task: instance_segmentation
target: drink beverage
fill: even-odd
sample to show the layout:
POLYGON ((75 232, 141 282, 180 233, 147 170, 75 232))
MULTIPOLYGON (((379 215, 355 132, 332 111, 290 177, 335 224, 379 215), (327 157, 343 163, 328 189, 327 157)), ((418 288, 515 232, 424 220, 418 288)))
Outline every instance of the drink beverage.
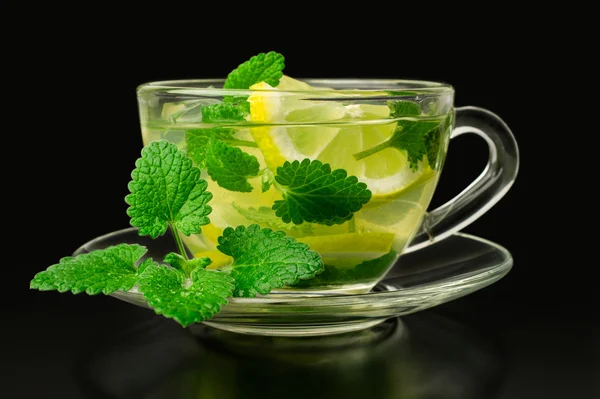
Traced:
MULTIPOLYGON (((395 262, 418 230, 437 184, 452 126, 453 108, 444 96, 453 96, 450 88, 430 96, 417 92, 400 93, 321 90, 285 76, 278 89, 260 86, 239 99, 249 103, 249 112, 244 121, 210 120, 203 109, 233 101, 224 97, 210 96, 210 88, 174 90, 158 97, 151 86, 139 91, 142 132, 145 145, 156 140, 167 140, 177 145, 198 163, 213 198, 209 225, 203 227, 203 234, 181 237, 194 257, 209 256, 213 261, 211 268, 227 267, 233 259, 217 250, 218 238, 226 227, 253 224, 283 231, 321 254, 326 270, 313 279, 279 290, 285 292, 364 292, 370 290, 395 262), (371 196, 354 213, 335 220, 287 220, 276 205, 286 200, 290 188, 279 178, 283 164, 306 160, 329 164, 331 171, 341 169, 366 184, 371 196), (238 166, 247 161, 253 171, 237 175, 225 158, 234 155, 238 166), (225 142, 230 152, 220 150, 207 155, 207 145, 211 140, 225 142), (221 178, 220 171, 228 172, 227 179, 221 178)), ((302 190, 302 201, 293 203, 295 212, 303 213, 302 206, 321 207, 335 206, 336 199, 322 197, 317 190, 307 186, 302 190)))

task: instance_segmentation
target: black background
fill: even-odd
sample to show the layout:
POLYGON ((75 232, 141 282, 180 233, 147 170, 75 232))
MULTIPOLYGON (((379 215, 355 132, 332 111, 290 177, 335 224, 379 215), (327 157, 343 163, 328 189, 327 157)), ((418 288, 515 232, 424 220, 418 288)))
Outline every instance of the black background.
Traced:
MULTIPOLYGON (((497 113, 510 126, 521 148, 521 170, 514 187, 498 204, 464 231, 495 241, 511 251, 515 261, 513 270, 501 282, 435 310, 456 319, 495 342, 508 359, 508 370, 498 398, 592 398, 594 342, 598 335, 594 317, 584 312, 585 300, 569 295, 577 290, 568 286, 559 300, 556 295, 558 266, 535 261, 538 254, 531 249, 533 196, 530 183, 533 178, 533 139, 530 131, 527 96, 518 95, 528 77, 519 66, 531 43, 481 25, 464 34, 476 39, 462 40, 460 34, 450 35, 451 25, 429 31, 423 27, 385 31, 360 27, 358 21, 339 28, 324 28, 323 22, 314 21, 314 29, 299 28, 296 41, 284 36, 285 21, 262 33, 251 24, 236 28, 233 40, 218 35, 218 24, 202 25, 202 35, 192 35, 186 30, 168 29, 148 23, 133 23, 134 34, 114 30, 110 19, 96 25, 83 18, 81 22, 61 21, 28 24, 32 36, 18 36, 6 44, 11 71, 4 82, 9 88, 4 95, 9 131, 4 133, 9 145, 22 151, 23 159, 5 163, 13 170, 7 178, 11 189, 3 191, 11 206, 7 209, 10 256, 5 257, 4 277, 5 309, 1 391, 5 389, 9 397, 79 397, 71 376, 75 358, 90 341, 117 328, 129 318, 152 318, 146 312, 108 298, 92 298, 28 291, 28 282, 33 275, 96 236, 129 226, 124 198, 133 165, 142 147, 135 93, 136 86, 144 82, 168 79, 224 77, 228 71, 258 52, 276 50, 286 57, 286 74, 295 77, 361 77, 419 79, 451 83, 456 91, 455 106, 476 105, 497 113), (96 316, 108 324, 98 325, 96 316), (406 46, 406 35, 413 40, 406 46)), ((453 140, 433 205, 440 204, 462 190, 484 167, 487 157, 485 144, 473 136, 453 140)))

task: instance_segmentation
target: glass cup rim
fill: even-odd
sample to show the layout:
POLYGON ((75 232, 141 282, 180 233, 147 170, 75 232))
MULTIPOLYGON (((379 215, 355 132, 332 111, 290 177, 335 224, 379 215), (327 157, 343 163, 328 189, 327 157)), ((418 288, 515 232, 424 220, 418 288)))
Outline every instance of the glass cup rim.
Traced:
MULTIPOLYGON (((313 98, 328 97, 342 97, 346 99, 356 96, 364 98, 365 94, 381 98, 395 98, 412 97, 420 95, 454 95, 454 89, 452 85, 441 82, 421 80, 365 78, 301 78, 300 80, 313 86, 322 87, 331 87, 331 89, 307 90, 277 90, 277 95, 309 95, 313 98)), ((274 92, 265 88, 264 90, 234 89, 210 86, 222 86, 226 79, 181 79, 179 80, 172 80, 150 81, 139 85, 136 90, 138 96, 151 92, 168 92, 173 95, 224 96, 230 95, 241 96, 249 96, 253 93, 262 92, 274 92)))

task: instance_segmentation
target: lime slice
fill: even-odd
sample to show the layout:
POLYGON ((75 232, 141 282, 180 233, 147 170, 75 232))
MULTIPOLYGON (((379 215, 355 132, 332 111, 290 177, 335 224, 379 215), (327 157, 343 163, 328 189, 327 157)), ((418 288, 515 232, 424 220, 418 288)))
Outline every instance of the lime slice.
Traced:
POLYGON ((281 93, 281 90, 314 90, 306 83, 284 76, 276 89, 263 82, 250 87, 256 91, 249 97, 251 121, 259 124, 263 122, 271 124, 284 123, 288 124, 314 122, 314 125, 288 126, 258 126, 251 129, 251 133, 263 155, 267 166, 274 170, 286 161, 301 160, 307 158, 331 164, 333 169, 342 168, 366 184, 372 192, 374 199, 394 198, 416 182, 431 178, 435 173, 427 166, 421 166, 415 172, 411 169, 405 153, 394 148, 388 148, 380 152, 358 161, 354 158, 354 154, 374 146, 388 139, 395 131, 396 123, 369 124, 364 121, 385 119, 389 117, 389 107, 381 105, 359 104, 346 105, 338 101, 305 100, 306 93, 281 93))

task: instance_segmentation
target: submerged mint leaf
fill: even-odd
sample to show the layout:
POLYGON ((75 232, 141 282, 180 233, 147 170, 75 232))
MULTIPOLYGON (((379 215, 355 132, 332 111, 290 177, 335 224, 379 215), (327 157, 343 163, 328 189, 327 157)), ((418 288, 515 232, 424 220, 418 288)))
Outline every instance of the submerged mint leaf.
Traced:
POLYGON ((120 244, 101 250, 97 250, 86 254, 82 254, 75 257, 63 257, 58 264, 51 266, 45 271, 38 273, 30 283, 30 288, 43 291, 50 290, 57 290, 61 292, 71 291, 74 295, 84 292, 92 296, 99 293, 110 294, 118 290, 128 291, 136 284, 139 274, 148 266, 156 263, 149 259, 143 262, 139 267, 134 266, 147 251, 145 247, 135 244, 120 244))
POLYGON ((235 141, 234 136, 235 132, 233 129, 225 128, 205 128, 201 129, 195 129, 186 131, 185 135, 187 156, 191 158, 196 166, 200 168, 206 168, 206 162, 205 164, 207 150, 210 143, 217 141, 230 142, 235 141))
POLYGON ((262 53, 252 57, 247 61, 241 64, 229 74, 224 84, 224 88, 235 89, 247 89, 256 83, 265 82, 274 87, 279 84, 279 79, 283 76, 284 62, 284 58, 281 54, 274 52, 262 53))
MULTIPOLYGON (((398 120, 396 129, 391 137, 385 141, 359 153, 354 154, 355 160, 360 160, 377 153, 387 148, 394 148, 406 152, 409 163, 411 169, 417 170, 419 166, 418 163, 423 160, 424 156, 430 154, 437 154, 440 139, 433 136, 436 134, 442 134, 439 128, 442 123, 442 120, 398 120)), ((430 166, 434 167, 437 157, 436 159, 429 159, 430 166)))
POLYGON ((305 159, 301 162, 285 162, 283 166, 279 167, 275 179, 284 199, 275 201, 273 209, 284 222, 298 224, 305 222, 324 224, 329 226, 346 222, 371 199, 372 194, 365 183, 359 182, 355 176, 347 176, 347 172, 342 169, 331 170, 330 165, 314 160, 305 159))
POLYGON ((441 139, 443 132, 440 126, 437 128, 433 129, 426 135, 425 140, 425 144, 427 151, 426 155, 429 164, 433 169, 437 169, 437 161, 440 147, 441 143, 441 139))
POLYGON ((208 144, 206 148, 206 153, 205 164, 209 175, 218 185, 231 191, 246 192, 251 192, 253 188, 247 180, 248 178, 257 176, 260 168, 258 160, 255 156, 247 154, 237 147, 232 147, 220 141, 216 141, 208 144))
POLYGON ((165 256, 163 262, 178 270, 184 272, 185 276, 189 277, 192 271, 198 268, 204 269, 205 268, 212 263, 211 259, 207 257, 188 259, 179 254, 171 252, 165 256))
POLYGON ((412 169, 417 170, 419 161, 422 161, 424 156, 427 155, 430 149, 428 145, 433 145, 438 141, 429 139, 433 133, 440 125, 440 121, 420 121, 400 120, 397 129, 389 140, 390 146, 402 150, 406 151, 408 160, 412 169))
POLYGON ((404 116, 416 116, 421 114, 421 110, 419 104, 411 101, 388 101, 388 105, 390 109, 390 116, 393 118, 404 116))
POLYGON ((130 206, 127 210, 127 214, 131 217, 131 225, 139 228, 139 235, 149 235, 154 238, 164 234, 169 224, 173 226, 185 235, 201 233, 201 226, 209 223, 208 215, 212 209, 206 204, 212 198, 212 194, 206 191, 207 182, 200 178, 200 172, 176 145, 163 141, 156 141, 151 143, 142 150, 142 157, 136 161, 136 168, 132 173, 133 180, 129 183, 129 189, 131 193, 124 199, 130 206))
POLYGON ((217 239, 220 244, 216 247, 221 252, 234 258, 233 264, 228 267, 230 274, 235 280, 234 296, 243 297, 253 297, 259 294, 268 294, 272 289, 295 284, 300 280, 311 278, 323 270, 323 264, 318 253, 309 249, 308 245, 297 241, 293 238, 285 235, 284 231, 274 231, 268 228, 261 229, 259 225, 254 224, 247 227, 239 226, 235 229, 230 227, 224 230, 223 235, 217 239))
POLYGON ((232 103, 226 102, 222 104, 213 104, 202 107, 202 122, 205 123, 219 122, 240 121, 245 120, 245 116, 249 114, 249 103, 246 101, 238 103, 232 103))
POLYGON ((200 322, 210 318, 220 311, 222 305, 227 304, 227 298, 231 297, 234 286, 233 279, 226 273, 198 268, 192 271, 189 280, 181 271, 171 268, 150 264, 140 276, 139 287, 145 298, 156 313, 175 320, 185 327, 196 322, 200 322))
POLYGON ((426 136, 427 159, 429 164, 432 168, 437 170, 439 168, 438 161, 438 157, 440 152, 440 148, 445 144, 442 141, 443 136, 445 131, 452 128, 454 115, 454 112, 450 112, 443 121, 437 128, 431 130, 426 136))

